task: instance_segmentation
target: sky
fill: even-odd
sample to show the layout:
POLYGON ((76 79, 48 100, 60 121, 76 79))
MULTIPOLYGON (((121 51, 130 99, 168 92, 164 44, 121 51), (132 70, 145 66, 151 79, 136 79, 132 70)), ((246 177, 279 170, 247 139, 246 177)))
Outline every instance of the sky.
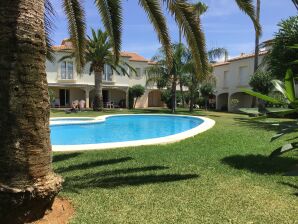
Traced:
MULTIPOLYGON (((243 53, 252 53, 254 48, 254 31, 252 23, 249 18, 242 12, 237 7, 235 0, 202 0, 209 8, 202 18, 202 24, 206 37, 207 49, 219 47, 223 47, 227 49, 230 57, 234 57, 243 53)), ((138 0, 123 0, 123 19, 122 51, 129 51, 136 52, 149 59, 155 55, 160 45, 156 34, 146 15, 138 4, 138 0)), ((274 34, 279 29, 277 25, 281 20, 298 14, 291 0, 261 0, 261 23, 263 30, 261 41, 272 39, 274 34)), ((52 38, 55 45, 59 45, 63 39, 68 37, 66 18, 62 9, 61 4, 62 0, 52 0, 54 7, 56 11, 56 15, 54 20, 55 28, 52 33, 52 38)), ((84 0, 83 4, 85 8, 86 14, 87 33, 90 33, 91 27, 95 29, 99 28, 103 28, 99 14, 94 4, 94 0, 84 0)), ((179 34, 178 28, 174 20, 165 10, 166 18, 172 41, 177 43, 179 34)))

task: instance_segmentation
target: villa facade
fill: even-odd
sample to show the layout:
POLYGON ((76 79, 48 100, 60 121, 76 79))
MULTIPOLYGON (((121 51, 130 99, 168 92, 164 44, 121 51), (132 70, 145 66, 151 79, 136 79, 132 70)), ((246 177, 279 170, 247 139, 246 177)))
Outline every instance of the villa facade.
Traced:
MULTIPOLYGON (((90 64, 87 64, 80 75, 76 72, 74 59, 59 60, 72 52, 72 43, 64 39, 61 44, 61 45, 53 47, 55 58, 54 62, 47 61, 46 64, 47 79, 49 88, 54 94, 56 100, 52 103, 52 107, 60 107, 65 108, 70 107, 72 102, 75 100, 84 100, 86 103, 86 108, 92 107, 92 104, 94 96, 94 73, 89 74, 90 64)), ((128 67, 126 68, 130 76, 119 75, 109 67, 105 65, 103 77, 103 100, 105 105, 111 105, 124 108, 128 106, 128 95, 129 87, 139 84, 146 88, 145 94, 137 101, 136 108, 159 107, 164 105, 161 100, 161 92, 153 86, 146 86, 146 68, 150 67, 151 62, 138 54, 133 52, 121 52, 121 60, 124 61, 133 67, 137 73, 130 71, 128 67)))
MULTIPOLYGON (((249 83, 250 78, 254 73, 254 54, 242 54, 238 57, 232 58, 227 61, 214 64, 213 67, 213 73, 216 79, 216 89, 215 93, 216 97, 216 109, 223 111, 237 111, 238 108, 248 107, 252 106, 253 97, 249 95, 242 92, 240 88, 250 88, 249 83)), ((259 63, 262 63, 262 60, 267 53, 266 49, 259 54, 259 63)))

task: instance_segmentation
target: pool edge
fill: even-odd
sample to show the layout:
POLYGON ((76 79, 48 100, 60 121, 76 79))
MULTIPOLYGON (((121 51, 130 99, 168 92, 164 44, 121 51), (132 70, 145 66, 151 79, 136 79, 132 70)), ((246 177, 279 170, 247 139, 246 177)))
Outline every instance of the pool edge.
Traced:
MULTIPOLYGON (((168 136, 158 138, 154 138, 142 140, 129 141, 123 142, 103 143, 93 144, 71 145, 52 145, 52 151, 57 152, 67 152, 78 151, 99 150, 103 150, 115 148, 135 147, 139 146, 154 145, 168 144, 178 142, 188 138, 193 137, 212 128, 216 122, 209 118, 198 116, 181 115, 165 114, 114 114, 112 115, 105 115, 94 117, 94 121, 89 123, 98 122, 104 122, 108 117, 119 116, 132 116, 130 115, 139 116, 177 116, 183 117, 198 118, 203 120, 203 123, 192 129, 176 134, 168 136)), ((68 119, 65 116, 64 119, 68 119)))

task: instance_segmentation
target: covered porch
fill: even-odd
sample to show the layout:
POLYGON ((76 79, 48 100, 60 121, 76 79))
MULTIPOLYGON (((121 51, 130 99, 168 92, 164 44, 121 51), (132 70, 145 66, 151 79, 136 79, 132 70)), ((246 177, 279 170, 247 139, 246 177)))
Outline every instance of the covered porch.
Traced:
MULTIPOLYGON (((85 108, 92 108, 93 101, 95 93, 94 90, 94 86, 84 85, 61 85, 61 86, 49 84, 49 91, 51 92, 53 99, 51 103, 51 107, 56 108, 71 108, 72 102, 76 100, 81 101, 85 101, 85 108)), ((116 108, 126 108, 128 104, 128 87, 117 87, 115 86, 111 87, 103 86, 103 99, 105 107, 116 108)))

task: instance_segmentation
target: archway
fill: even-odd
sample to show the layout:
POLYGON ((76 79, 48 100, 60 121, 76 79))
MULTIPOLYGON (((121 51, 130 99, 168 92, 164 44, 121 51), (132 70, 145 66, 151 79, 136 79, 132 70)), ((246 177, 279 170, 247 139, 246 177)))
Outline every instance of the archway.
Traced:
POLYGON ((252 104, 253 97, 245 93, 241 92, 237 92, 232 94, 231 93, 230 100, 230 111, 236 111, 240 108, 250 108, 252 104))
POLYGON ((228 102, 229 94, 227 93, 223 93, 218 95, 217 94, 216 103, 216 109, 222 111, 228 111, 228 102))

